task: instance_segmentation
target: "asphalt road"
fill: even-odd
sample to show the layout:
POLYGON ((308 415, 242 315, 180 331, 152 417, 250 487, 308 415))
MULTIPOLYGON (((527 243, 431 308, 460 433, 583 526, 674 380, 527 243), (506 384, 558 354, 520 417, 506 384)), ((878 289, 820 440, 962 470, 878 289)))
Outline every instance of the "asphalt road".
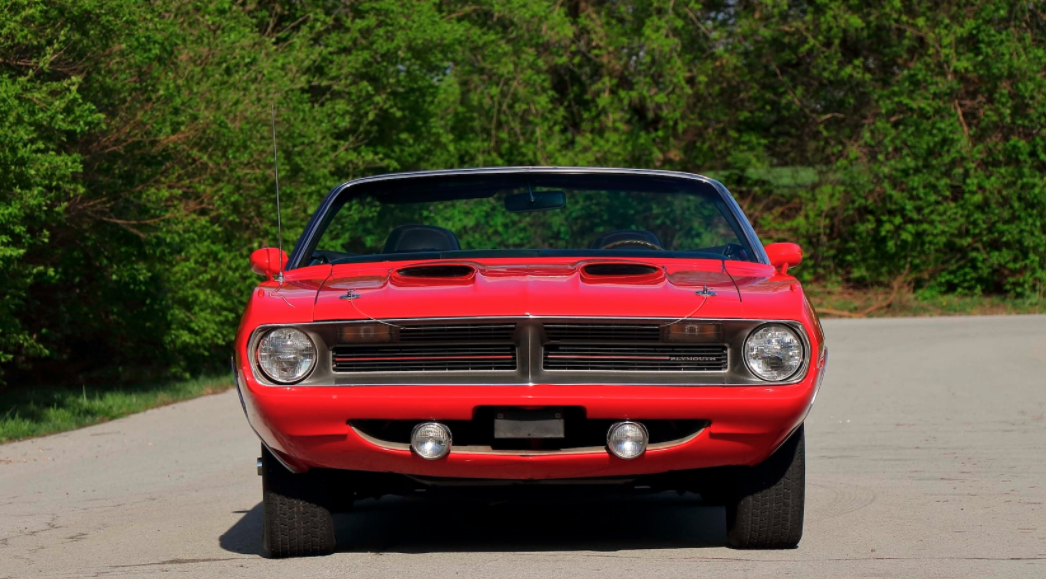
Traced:
POLYGON ((261 558, 260 480, 253 471, 258 447, 232 392, 174 405, 71 433, 0 446, 0 577, 330 577, 657 577, 941 577, 1046 577, 1046 316, 826 321, 831 357, 827 378, 807 424, 808 486, 806 534, 798 550, 768 552, 735 551, 725 548, 723 509, 701 506, 689 495, 662 494, 633 500, 517 501, 489 504, 460 500, 368 500, 336 520, 341 552, 325 558, 273 561, 261 558))

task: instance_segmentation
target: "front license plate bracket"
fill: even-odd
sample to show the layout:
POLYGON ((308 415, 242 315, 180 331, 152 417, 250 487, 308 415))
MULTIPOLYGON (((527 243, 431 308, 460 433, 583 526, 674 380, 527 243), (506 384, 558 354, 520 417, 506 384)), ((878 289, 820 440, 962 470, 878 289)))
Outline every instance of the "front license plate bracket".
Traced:
POLYGON ((495 413, 494 426, 494 439, 542 439, 565 438, 565 421, 561 410, 500 410, 495 413))

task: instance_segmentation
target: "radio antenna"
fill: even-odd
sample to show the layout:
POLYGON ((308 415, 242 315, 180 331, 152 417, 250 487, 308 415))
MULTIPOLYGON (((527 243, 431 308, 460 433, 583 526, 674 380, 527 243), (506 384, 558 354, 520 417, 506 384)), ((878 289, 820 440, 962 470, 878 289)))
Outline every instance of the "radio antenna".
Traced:
POLYGON ((280 206, 278 172, 278 158, 276 134, 275 119, 275 106, 273 102, 271 106, 271 116, 274 164, 276 202, 278 233, 278 246, 280 253, 278 257, 279 263, 279 272, 275 280, 282 286, 284 281, 282 239, 282 227, 280 206))

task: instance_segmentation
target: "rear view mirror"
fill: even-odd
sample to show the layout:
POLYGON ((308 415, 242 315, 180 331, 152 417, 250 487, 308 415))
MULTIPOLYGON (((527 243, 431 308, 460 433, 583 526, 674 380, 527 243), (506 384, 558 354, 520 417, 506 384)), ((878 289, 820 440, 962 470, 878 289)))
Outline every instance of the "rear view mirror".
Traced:
POLYGON ((505 209, 511 213, 543 211, 557 209, 565 207, 566 203, 565 193, 562 191, 528 191, 530 192, 509 195, 505 199, 505 209))

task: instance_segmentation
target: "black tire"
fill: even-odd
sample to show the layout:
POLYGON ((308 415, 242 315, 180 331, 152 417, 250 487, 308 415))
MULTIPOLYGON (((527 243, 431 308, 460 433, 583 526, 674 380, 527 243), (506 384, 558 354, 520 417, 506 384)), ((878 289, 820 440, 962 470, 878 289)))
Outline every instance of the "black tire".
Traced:
POLYGON ((761 464, 745 470, 739 475, 736 494, 726 503, 728 542, 731 547, 742 549, 781 549, 796 548, 802 536, 805 500, 805 445, 804 428, 802 424, 797 430, 777 451, 761 464))
POLYGON ((336 545, 332 514, 326 503, 324 481, 310 473, 296 474, 289 472, 263 445, 262 452, 262 468, 264 515, 263 526, 263 545, 268 558, 278 558, 325 555, 334 552, 336 545))

